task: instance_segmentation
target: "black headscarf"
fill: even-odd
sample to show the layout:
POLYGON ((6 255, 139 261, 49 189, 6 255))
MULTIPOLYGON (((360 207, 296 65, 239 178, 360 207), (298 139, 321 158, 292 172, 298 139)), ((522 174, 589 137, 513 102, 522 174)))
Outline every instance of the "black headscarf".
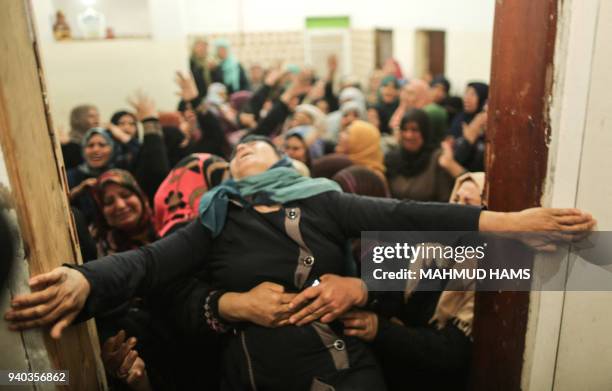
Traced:
POLYGON ((407 112, 402 119, 400 125, 400 129, 405 129, 409 122, 416 122, 423 139, 423 145, 418 151, 414 152, 407 151, 401 145, 400 141, 400 148, 390 151, 385 157, 385 163, 387 170, 387 177, 391 179, 399 175, 410 177, 416 176, 424 171, 428 166, 432 153, 436 150, 436 145, 432 142, 432 138, 428 115, 423 110, 417 109, 412 109, 407 112))
POLYGON ((462 136, 463 132, 463 123, 469 124, 474 118, 477 114, 481 112, 488 98, 489 85, 479 82, 471 82, 466 86, 474 89, 478 97, 478 105, 476 110, 472 113, 466 113, 465 110, 455 116, 452 123, 450 128, 448 134, 453 136, 457 138, 462 136))
POLYGON ((445 75, 440 74, 435 76, 432 80, 430 84, 430 86, 442 85, 447 94, 449 94, 451 86, 450 81, 443 76, 445 75))

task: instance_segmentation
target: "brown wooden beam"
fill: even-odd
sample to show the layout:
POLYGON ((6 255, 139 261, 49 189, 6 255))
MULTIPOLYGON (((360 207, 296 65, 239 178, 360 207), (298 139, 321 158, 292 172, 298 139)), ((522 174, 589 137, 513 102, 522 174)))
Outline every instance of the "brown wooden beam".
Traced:
MULTIPOLYGON (((557 18, 557 0, 498 0, 496 4, 493 40, 491 83, 487 137, 487 187, 486 192, 489 209, 497 211, 515 211, 540 205, 547 168, 549 128, 548 108, 553 78, 553 60, 557 18)), ((529 292, 479 292, 476 296, 474 330, 474 344, 471 383, 471 390, 520 390, 529 300, 529 292)))
MULTIPOLYGON (((36 38, 29 0, 12 0, 2 2, 0 14, 0 125, 0 145, 10 184, 12 204, 14 204, 25 249, 25 256, 31 275, 48 271, 64 263, 80 263, 80 255, 67 200, 67 189, 63 165, 58 143, 52 128, 48 112, 43 76, 36 46, 36 38)), ((105 390, 105 380, 98 353, 99 349, 95 329, 91 323, 69 327, 59 341, 53 341, 45 330, 45 346, 50 362, 55 369, 70 370, 70 390, 105 390)))

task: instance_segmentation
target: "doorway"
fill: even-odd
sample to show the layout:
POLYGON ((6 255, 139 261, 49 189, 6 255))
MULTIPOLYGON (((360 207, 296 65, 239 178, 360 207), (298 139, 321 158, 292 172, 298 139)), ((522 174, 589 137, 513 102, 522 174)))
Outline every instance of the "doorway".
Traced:
POLYGON ((415 65, 416 77, 427 79, 433 76, 445 73, 446 49, 446 32, 441 30, 419 30, 416 32, 415 53, 415 57, 416 61, 415 65))

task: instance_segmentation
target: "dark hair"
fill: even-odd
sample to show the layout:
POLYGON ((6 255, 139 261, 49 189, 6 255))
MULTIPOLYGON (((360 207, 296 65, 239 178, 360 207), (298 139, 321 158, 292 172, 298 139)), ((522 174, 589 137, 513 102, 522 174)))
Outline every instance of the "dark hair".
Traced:
POLYGON ((445 75, 440 74, 435 76, 432 80, 430 84, 432 87, 438 85, 442 85, 446 93, 448 94, 450 90, 451 86, 450 81, 443 76, 445 75))
POLYGON ((261 141, 266 143, 271 146, 279 158, 281 158, 284 156, 283 152, 279 150, 276 146, 271 140, 270 138, 260 135, 248 134, 240 139, 238 143, 235 146, 231 153, 230 160, 232 160, 235 156, 238 145, 256 141, 261 141))
POLYGON ((400 130, 404 130, 409 122, 413 122, 417 123, 418 127, 423 139, 424 145, 428 144, 432 138, 430 134, 430 127, 428 115, 422 110, 418 109, 410 109, 402 118, 400 124, 400 130))
POLYGON ((133 113, 124 110, 118 111, 113 114, 110 120, 111 124, 118 125, 120 120, 123 116, 127 115, 131 116, 134 120, 136 122, 137 122, 137 118, 136 117, 133 113))
POLYGON ((285 137, 285 141, 289 139, 290 138, 295 138, 299 140, 303 146, 305 150, 305 157, 306 161, 302 163, 304 163, 310 170, 312 166, 312 159, 310 154, 310 150, 303 136, 303 135, 298 132, 294 132, 292 133, 288 133, 285 137))
POLYGON ((487 84, 480 82, 471 82, 467 84, 467 87, 470 87, 474 89, 478 97, 478 107, 476 111, 478 113, 482 110, 488 98, 489 87, 487 84))

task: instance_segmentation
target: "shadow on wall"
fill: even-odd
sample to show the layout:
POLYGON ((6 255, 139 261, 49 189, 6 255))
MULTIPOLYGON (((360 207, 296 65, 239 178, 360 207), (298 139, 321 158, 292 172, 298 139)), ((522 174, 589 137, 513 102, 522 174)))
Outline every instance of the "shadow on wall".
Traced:
POLYGON ((0 193, 0 287, 4 286, 8 276, 15 254, 14 238, 9 225, 9 221, 6 214, 7 210, 5 209, 2 195, 0 193))

